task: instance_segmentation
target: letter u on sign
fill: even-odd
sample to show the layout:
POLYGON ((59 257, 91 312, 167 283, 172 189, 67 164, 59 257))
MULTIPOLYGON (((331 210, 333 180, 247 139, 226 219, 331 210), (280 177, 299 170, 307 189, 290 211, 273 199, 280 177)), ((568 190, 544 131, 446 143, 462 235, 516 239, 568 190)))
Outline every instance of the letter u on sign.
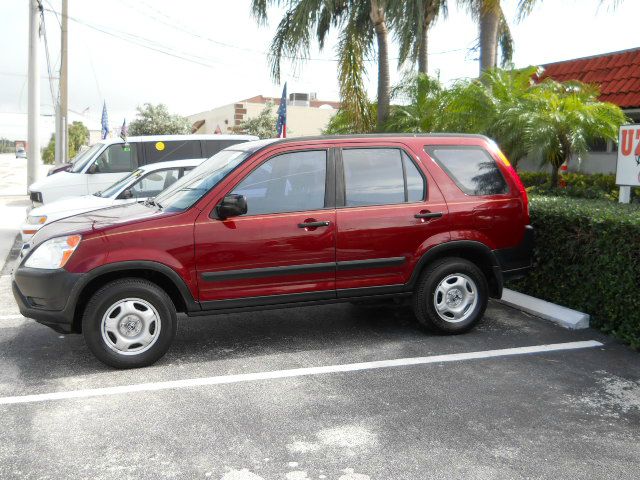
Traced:
POLYGON ((619 144, 617 160, 616 179, 616 184, 623 186, 640 186, 640 125, 626 125, 620 127, 619 138, 619 144))

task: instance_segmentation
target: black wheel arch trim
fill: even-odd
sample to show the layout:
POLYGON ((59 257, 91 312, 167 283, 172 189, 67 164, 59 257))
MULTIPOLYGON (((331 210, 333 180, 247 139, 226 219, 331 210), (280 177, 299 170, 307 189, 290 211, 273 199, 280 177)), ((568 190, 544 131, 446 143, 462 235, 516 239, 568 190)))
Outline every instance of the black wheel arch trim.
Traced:
POLYGON ((439 257, 450 252, 453 256, 457 250, 476 251, 489 265, 493 274, 496 284, 493 292, 493 296, 500 298, 502 294, 503 284, 504 283, 501 266, 493 250, 483 243, 478 241, 466 240, 453 240, 435 246, 426 251, 417 263, 413 271, 410 280, 406 285, 406 289, 413 290, 421 273, 426 265, 435 258, 439 257))
POLYGON ((74 303, 76 303, 80 294, 89 283, 102 275, 121 271, 134 270, 150 270, 164 275, 170 279, 180 294, 189 312, 201 310, 200 303, 196 301, 181 276, 174 270, 165 264, 154 261, 141 260, 139 261, 124 261, 105 264, 95 268, 83 274, 74 303))

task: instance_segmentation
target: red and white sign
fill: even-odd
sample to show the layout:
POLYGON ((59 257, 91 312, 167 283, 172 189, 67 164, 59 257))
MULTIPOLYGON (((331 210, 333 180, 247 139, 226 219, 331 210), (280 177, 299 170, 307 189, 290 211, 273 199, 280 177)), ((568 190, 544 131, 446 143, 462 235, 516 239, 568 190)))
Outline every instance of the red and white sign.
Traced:
POLYGON ((640 186, 640 125, 625 125, 620 127, 618 149, 616 180, 616 185, 631 186, 640 186))

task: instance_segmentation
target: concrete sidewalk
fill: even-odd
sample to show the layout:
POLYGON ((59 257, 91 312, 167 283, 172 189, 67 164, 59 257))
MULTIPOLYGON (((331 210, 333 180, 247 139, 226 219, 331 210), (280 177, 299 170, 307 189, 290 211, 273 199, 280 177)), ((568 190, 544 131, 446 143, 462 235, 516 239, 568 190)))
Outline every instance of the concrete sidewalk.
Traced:
POLYGON ((20 227, 26 216, 27 209, 30 203, 27 196, 6 196, 0 198, 0 271, 7 270, 4 268, 6 259, 15 243, 20 227))
MULTIPOLYGON (((27 159, 15 158, 15 154, 0 154, 0 272, 6 271, 5 262, 16 240, 20 227, 26 216, 26 212, 30 203, 27 194, 27 159)), ((49 165, 40 165, 39 178, 43 178, 50 167, 49 165)))

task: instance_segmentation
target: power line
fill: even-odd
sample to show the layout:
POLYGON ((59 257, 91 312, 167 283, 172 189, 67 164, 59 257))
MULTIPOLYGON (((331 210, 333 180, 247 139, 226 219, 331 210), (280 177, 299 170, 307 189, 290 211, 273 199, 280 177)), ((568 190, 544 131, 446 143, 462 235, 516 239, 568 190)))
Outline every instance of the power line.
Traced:
MULTIPOLYGON (((268 52, 242 47, 218 41, 210 38, 193 32, 189 27, 180 25, 176 19, 165 14, 158 9, 143 0, 137 0, 151 10, 152 10, 171 21, 163 20, 151 14, 147 11, 142 11, 133 4, 121 0, 122 4, 137 11, 145 16, 145 18, 150 18, 164 25, 192 36, 196 38, 202 39, 221 46, 229 48, 237 49, 260 55, 267 56, 271 54, 268 52)), ((299 56, 284 55, 281 57, 288 60, 305 61, 315 61, 338 62, 338 59, 322 58, 310 58, 299 56)), ((429 55, 437 55, 451 53, 459 51, 467 50, 467 48, 458 48, 455 49, 437 52, 430 52, 429 55)), ((371 59, 367 59, 364 61, 378 61, 371 59)), ((397 60, 400 58, 397 57, 390 60, 397 60)))
MULTIPOLYGON (((0 71, 0 75, 10 76, 14 76, 24 78, 28 76, 29 75, 25 73, 11 72, 6 72, 0 71)), ((45 79, 49 78, 49 76, 47 75, 41 75, 40 78, 45 79)), ((53 79, 57 79, 59 78, 54 76, 53 79)))
MULTIPOLYGON (((202 57, 185 52, 179 51, 169 46, 148 38, 128 32, 87 22, 71 16, 68 16, 69 19, 77 23, 110 36, 114 37, 163 54, 211 68, 215 67, 212 63, 217 61, 210 58, 202 57)), ((49 8, 44 10, 50 11, 49 8)))
MULTIPOLYGON (((181 51, 152 39, 110 27, 94 24, 74 17, 68 16, 70 20, 102 33, 157 52, 176 58, 210 68, 215 67, 210 62, 224 64, 224 63, 208 57, 204 57, 181 51)), ((241 47, 216 40, 193 32, 186 27, 181 27, 163 20, 157 16, 144 12, 146 18, 150 18, 160 23, 199 39, 207 41, 226 48, 236 49, 263 56, 269 56, 268 52, 241 47)), ((300 56, 283 55, 282 58, 289 60, 304 61, 338 62, 338 59, 304 57, 300 56)), ((444 54, 467 50, 467 48, 459 48, 437 52, 432 52, 428 55, 435 55, 444 54)), ((147 3, 143 3, 161 15, 167 16, 147 3)), ((44 9, 57 15, 60 13, 52 9, 44 9)), ((143 13, 125 2, 125 5, 143 13)), ((375 59, 366 59, 365 61, 375 62, 375 59)))

